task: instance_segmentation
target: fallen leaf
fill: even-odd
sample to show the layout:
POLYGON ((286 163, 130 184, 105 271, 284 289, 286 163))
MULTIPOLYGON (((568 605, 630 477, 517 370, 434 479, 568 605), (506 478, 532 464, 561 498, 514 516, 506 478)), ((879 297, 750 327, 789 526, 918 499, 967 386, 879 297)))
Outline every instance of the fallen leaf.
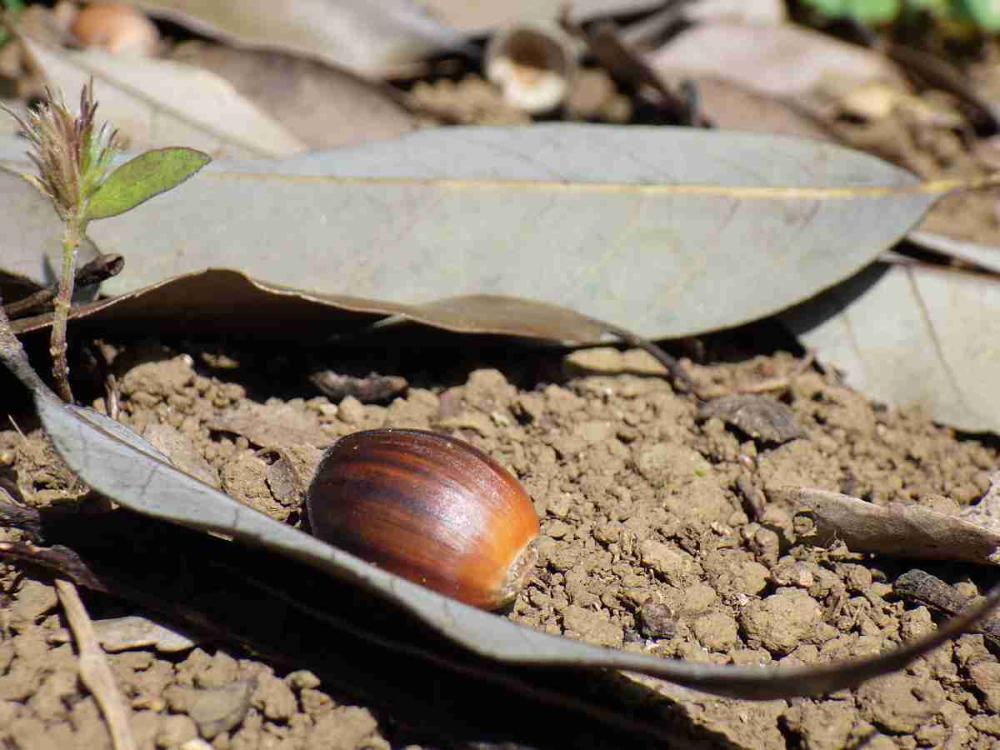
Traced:
POLYGON ((803 436, 804 432, 791 408, 771 397, 751 394, 733 394, 713 399, 700 407, 697 416, 698 420, 703 421, 713 418, 718 418, 727 424, 734 426, 753 439, 777 443, 783 443, 803 436))
POLYGON ((374 372, 362 377, 326 370, 310 373, 309 381, 333 402, 338 403, 349 396, 353 397, 362 403, 372 403, 389 400, 405 391, 409 382, 403 377, 394 375, 384 376, 374 372))
POLYGON ((435 20, 415 4, 404 0, 335 0, 228 0, 220 3, 213 0, 133 0, 131 4, 137 5, 153 16, 168 19, 204 35, 215 37, 239 47, 282 51, 298 56, 317 59, 367 75, 384 76, 401 73, 432 54, 450 50, 470 51, 464 36, 435 20))
POLYGON ((990 246, 961 241, 943 235, 920 231, 916 231, 907 234, 907 240, 919 246, 978 267, 984 270, 1000 274, 1000 247, 990 246))
POLYGON ((1000 566, 1000 532, 966 520, 917 505, 893 503, 883 507, 849 496, 822 490, 802 488, 775 491, 777 495, 786 499, 801 512, 806 511, 815 524, 815 533, 801 538, 822 547, 836 540, 843 541, 849 550, 912 558, 960 561, 1000 566))
MULTIPOLYGON (((151 648, 161 653, 177 653, 191 650, 197 642, 179 630, 165 626, 144 617, 136 616, 126 616, 93 621, 93 625, 98 641, 106 652, 113 653, 134 649, 151 648)), ((60 629, 52 634, 50 640, 54 643, 69 643, 71 639, 68 630, 60 629)))
MULTIPOLYGON (((62 241, 63 227, 50 200, 20 174, 0 166, 0 214, 3 230, 0 234, 0 293, 5 303, 13 302, 57 281, 62 261, 62 241)), ((82 266, 98 257, 100 251, 89 238, 85 237, 78 252, 78 265, 82 266)), ((77 290, 73 298, 79 303, 95 299, 98 291, 96 286, 77 290)), ((28 143, 19 139, 16 143, 23 155, 28 143)), ((26 171, 35 169, 26 165, 26 171)))
POLYGON ((698 98, 699 113, 718 129, 792 136, 834 142, 838 141, 822 122, 794 104, 774 96, 761 94, 730 81, 709 77, 690 76, 686 79, 695 84, 698 98))
MULTIPOLYGON (((339 295, 320 295, 256 281, 236 271, 212 269, 179 277, 115 297, 72 309, 70 318, 82 325, 93 323, 106 330, 112 324, 117 331, 147 331, 199 333, 205 335, 242 333, 264 339, 301 341, 306 330, 320 340, 341 333, 357 331, 377 323, 407 320, 455 332, 505 335, 570 342, 600 341, 608 327, 574 311, 534 301, 487 295, 474 295, 444 299, 421 305, 407 305, 339 295)), ((51 314, 13 320, 12 329, 19 334, 47 329, 51 322, 51 314)))
POLYGON ((695 26, 677 36, 660 49, 647 54, 646 60, 664 79, 672 82, 687 76, 698 75, 725 79, 759 92, 775 96, 792 98, 809 92, 831 76, 841 79, 853 79, 860 83, 878 79, 898 83, 905 88, 905 82, 895 66, 878 53, 839 41, 828 35, 791 24, 761 25, 716 23, 695 26))
POLYGON ((786 4, 780 0, 697 0, 682 4, 681 10, 688 21, 695 23, 718 22, 722 21, 761 25, 777 25, 785 23, 787 18, 786 4))
POLYGON ((473 36, 481 36, 501 28, 536 21, 555 21, 565 13, 572 22, 579 22, 616 15, 631 15, 654 8, 661 4, 655 0, 578 0, 570 4, 557 0, 516 0, 501 3, 469 2, 465 0, 423 0, 422 4, 434 16, 452 28, 473 36))
POLYGON ((910 174, 872 157, 825 143, 770 136, 673 128, 611 127, 555 124, 521 128, 456 128, 422 131, 399 139, 274 162, 211 164, 194 180, 119 218, 91 225, 90 234, 104 252, 124 254, 130 270, 104 285, 107 293, 120 293, 208 267, 232 267, 272 284, 313 290, 317 296, 343 294, 424 306, 431 300, 473 295, 520 297, 574 310, 652 338, 693 335, 758 319, 811 296, 856 272, 898 239, 940 195, 966 182, 917 183, 910 174))
POLYGON ((995 388, 1000 379, 1000 363, 995 342, 1000 341, 1000 282, 995 276, 908 262, 875 263, 847 281, 778 316, 805 346, 815 351, 819 360, 842 371, 846 383, 871 399, 900 408, 921 408, 939 422, 964 430, 1000 432, 1000 401, 995 388))
POLYGON ((23 352, 8 335, 0 340, 6 363, 31 391, 47 434, 64 460, 89 486, 137 512, 202 531, 225 535, 245 544, 264 547, 378 595, 406 609, 440 634, 477 654, 513 664, 571 668, 632 670, 719 695, 757 700, 831 692, 902 667, 973 625, 1000 603, 1000 586, 984 602, 943 624, 933 633, 892 652, 847 662, 810 667, 756 668, 676 661, 643 654, 605 649, 537 631, 453 601, 365 562, 243 505, 168 464, 136 435, 121 435, 129 430, 105 416, 83 409, 68 409, 33 373, 23 352))
POLYGON ((208 420, 205 425, 212 430, 228 432, 245 437, 254 445, 269 448, 278 448, 303 444, 321 447, 329 446, 337 437, 323 431, 315 415, 289 405, 276 406, 252 403, 239 410, 226 412, 208 420))
POLYGON ((205 69, 226 80, 243 96, 282 125, 287 131, 314 150, 346 146, 398 137, 416 128, 416 119, 381 84, 365 80, 341 68, 273 51, 237 49, 217 44, 193 41, 176 46, 171 56, 173 60, 205 69))
POLYGON ((24 38, 24 43, 51 85, 71 99, 92 77, 95 83, 95 94, 100 106, 100 117, 115 124, 128 147, 133 150, 180 145, 231 157, 267 157, 286 156, 306 150, 306 146, 245 99, 226 81, 207 71, 167 60, 124 58, 97 51, 73 52, 55 48, 24 38))

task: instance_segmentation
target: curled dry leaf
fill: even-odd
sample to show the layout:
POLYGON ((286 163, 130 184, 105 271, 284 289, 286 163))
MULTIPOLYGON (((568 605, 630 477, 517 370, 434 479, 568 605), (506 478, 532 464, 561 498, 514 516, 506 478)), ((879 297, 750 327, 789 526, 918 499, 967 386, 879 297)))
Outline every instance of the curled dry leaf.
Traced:
POLYGON ((815 533, 807 538, 820 546, 839 539, 852 551, 922 559, 952 560, 1000 566, 1000 531, 962 518, 915 505, 892 503, 883 507, 847 495, 816 489, 789 489, 776 492, 814 520, 815 533))
MULTIPOLYGON (((541 302, 493 295, 473 295, 443 299, 421 305, 409 305, 338 295, 321 295, 260 282, 235 271, 214 269, 185 275, 142 289, 71 310, 71 319, 121 331, 148 330, 151 325, 164 332, 242 333, 274 339, 302 339, 302 331, 321 331, 320 340, 341 332, 355 331, 379 322, 405 319, 450 331, 465 333, 484 333, 571 342, 600 341, 607 327, 574 311, 541 302)), ((51 314, 15 320, 12 327, 18 335, 46 329, 51 323, 51 314)))
MULTIPOLYGON (((968 598, 963 596, 951 585, 942 580, 919 569, 913 569, 902 575, 893 582, 893 591, 896 596, 930 607, 937 611, 947 615, 959 614, 971 603, 968 598)), ((979 632, 996 645, 1000 647, 1000 618, 994 613, 976 625, 975 632, 979 632)))
POLYGON ((297 530, 251 510, 165 462, 136 435, 124 436, 125 428, 100 414, 81 409, 69 409, 39 381, 15 339, 0 332, 0 350, 8 367, 32 390, 45 430, 67 462, 90 486, 138 512, 203 531, 226 535, 248 545, 260 545, 296 559, 341 580, 363 588, 401 606, 441 634, 480 655, 515 664, 555 667, 632 670, 718 695, 759 700, 827 692, 853 686, 865 680, 898 669, 971 626, 1000 603, 1000 588, 991 593, 986 602, 945 623, 933 634, 889 653, 844 663, 805 668, 739 668, 661 659, 646 655, 604 649, 535 631, 445 598, 351 556, 297 530))
POLYGON ((351 395, 362 403, 370 403, 386 401, 402 393, 408 386, 408 381, 401 376, 394 375, 384 376, 374 372, 362 377, 326 370, 320 370, 309 374, 309 381, 332 401, 336 403, 351 395))
POLYGON ((705 404, 699 409, 698 420, 707 420, 715 417, 737 428, 755 440, 777 443, 784 443, 804 435, 804 431, 791 408, 785 404, 768 396, 748 394, 734 394, 713 399, 705 404))

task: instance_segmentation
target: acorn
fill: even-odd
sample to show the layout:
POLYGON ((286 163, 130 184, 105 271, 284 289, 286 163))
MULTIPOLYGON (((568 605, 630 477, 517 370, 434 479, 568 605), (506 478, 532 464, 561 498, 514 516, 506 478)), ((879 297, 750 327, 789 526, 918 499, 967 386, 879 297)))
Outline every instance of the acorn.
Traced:
POLYGON ((305 497, 313 535, 380 567, 454 599, 487 610, 501 608, 513 600, 533 570, 537 557, 536 542, 540 525, 529 495, 512 475, 482 451, 459 439, 438 433, 406 429, 382 429, 355 433, 341 438, 325 452, 305 497))

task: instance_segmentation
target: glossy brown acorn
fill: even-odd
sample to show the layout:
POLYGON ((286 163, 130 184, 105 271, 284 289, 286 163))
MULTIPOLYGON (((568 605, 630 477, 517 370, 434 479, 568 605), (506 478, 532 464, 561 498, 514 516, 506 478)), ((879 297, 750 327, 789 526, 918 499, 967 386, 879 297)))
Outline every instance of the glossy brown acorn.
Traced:
POLYGON ((383 429, 355 433, 340 439, 324 454, 305 499, 313 534, 326 542, 449 597, 483 609, 497 609, 512 601, 534 567, 539 523, 530 498, 514 477, 490 457, 459 439, 432 432, 403 429, 383 429))

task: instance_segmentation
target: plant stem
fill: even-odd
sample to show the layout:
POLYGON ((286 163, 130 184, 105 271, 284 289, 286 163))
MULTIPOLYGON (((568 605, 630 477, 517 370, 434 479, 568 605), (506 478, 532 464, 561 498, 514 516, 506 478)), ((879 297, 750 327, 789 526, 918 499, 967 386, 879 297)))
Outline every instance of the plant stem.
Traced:
POLYGON ((69 214, 65 219, 65 230, 63 240, 63 263, 58 295, 55 300, 50 345, 50 353, 53 359, 53 373, 56 389, 62 399, 68 403, 73 403, 74 399, 68 380, 69 370, 67 359, 67 332, 68 316, 71 305, 75 282, 75 269, 78 251, 82 236, 82 218, 74 214, 69 214))

